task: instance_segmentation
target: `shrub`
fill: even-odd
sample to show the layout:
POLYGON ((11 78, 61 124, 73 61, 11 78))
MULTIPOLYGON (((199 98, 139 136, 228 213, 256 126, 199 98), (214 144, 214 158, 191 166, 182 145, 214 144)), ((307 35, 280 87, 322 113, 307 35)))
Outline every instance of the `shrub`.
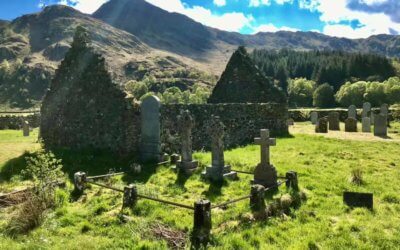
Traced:
POLYGON ((313 98, 313 94, 315 87, 316 83, 314 81, 308 80, 304 78, 298 78, 289 81, 288 91, 289 99, 290 104, 296 107, 308 107, 312 106, 313 98))
POLYGON ((325 108, 334 107, 335 105, 334 92, 333 87, 326 83, 317 87, 313 94, 313 105, 317 107, 325 108))
POLYGON ((353 169, 351 173, 351 181, 350 179, 351 183, 352 183, 356 185, 362 185, 363 183, 363 174, 362 170, 357 168, 358 169, 353 169))

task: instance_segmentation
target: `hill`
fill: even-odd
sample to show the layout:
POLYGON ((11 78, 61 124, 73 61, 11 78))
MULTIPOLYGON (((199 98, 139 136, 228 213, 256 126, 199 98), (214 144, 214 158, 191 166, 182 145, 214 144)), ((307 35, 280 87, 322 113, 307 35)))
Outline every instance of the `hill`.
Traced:
POLYGON ((332 37, 313 32, 290 32, 284 31, 273 33, 263 32, 252 35, 245 35, 233 32, 223 31, 205 26, 181 14, 169 12, 152 5, 143 0, 111 0, 99 8, 92 16, 133 34, 152 47, 161 49, 213 64, 218 67, 218 71, 222 72, 227 61, 236 48, 242 45, 251 48, 277 49, 288 48, 298 50, 340 50, 350 52, 376 53, 384 56, 395 57, 400 57, 400 36, 382 35, 372 36, 366 39, 352 39, 332 37))
MULTIPOLYGON (((0 62, 4 62, 0 66, 0 103, 8 103, 12 106, 31 106, 41 100, 57 67, 70 47, 76 27, 83 26, 89 30, 93 43, 93 47, 106 58, 108 68, 114 80, 122 85, 129 80, 140 80, 146 75, 157 75, 159 79, 163 79, 166 74, 176 70, 189 69, 188 65, 201 69, 202 67, 192 60, 169 53, 151 48, 142 42, 135 36, 124 31, 120 30, 69 7, 56 5, 47 8, 37 14, 25 15, 1 26, 0 27, 0 62)), ((190 86, 196 79, 183 80, 181 85, 190 86)))

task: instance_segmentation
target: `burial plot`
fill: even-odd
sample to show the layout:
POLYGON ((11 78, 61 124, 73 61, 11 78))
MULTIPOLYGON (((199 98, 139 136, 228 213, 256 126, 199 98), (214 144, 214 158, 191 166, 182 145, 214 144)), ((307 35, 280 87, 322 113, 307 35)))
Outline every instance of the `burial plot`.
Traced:
POLYGON ((387 117, 386 115, 378 114, 374 116, 374 134, 375 136, 386 137, 387 135, 387 117))
POLYGON ((348 192, 344 192, 343 195, 343 199, 344 203, 351 207, 365 207, 369 209, 373 209, 373 194, 371 193, 364 193, 348 192))
POLYGON ((351 105, 350 107, 349 105, 348 112, 348 118, 352 118, 356 119, 357 117, 357 110, 355 105, 351 105))
POLYGON ((211 146, 212 162, 211 166, 207 167, 205 171, 202 174, 203 177, 209 179, 213 181, 221 181, 225 177, 235 179, 237 178, 237 173, 232 171, 231 170, 231 166, 225 165, 224 160, 224 140, 223 142, 224 134, 224 130, 225 126, 224 125, 217 116, 213 116, 211 122, 208 127, 207 131, 211 138, 211 146))
POLYGON ((142 101, 141 106, 141 159, 146 162, 151 161, 158 162, 161 155, 161 150, 160 127, 160 115, 159 111, 160 107, 160 100, 155 96, 148 96, 142 101))
POLYGON ((275 187, 277 184, 277 172, 274 166, 270 162, 270 146, 276 146, 276 138, 270 138, 269 129, 262 129, 260 132, 261 138, 255 138, 255 143, 260 145, 261 158, 261 162, 257 166, 254 172, 254 179, 252 183, 262 185, 267 188, 275 187))
POLYGON ((325 117, 318 119, 318 122, 316 123, 315 132, 318 133, 328 133, 328 119, 325 117))
POLYGON ((357 120, 354 118, 353 118, 350 117, 345 120, 345 132, 357 132, 357 120))
POLYGON ((311 123, 314 125, 318 122, 318 113, 314 111, 310 114, 311 123))
POLYGON ((181 113, 178 117, 178 127, 180 139, 181 147, 181 155, 182 159, 177 162, 177 170, 182 172, 186 174, 191 174, 197 169, 198 165, 198 161, 193 161, 192 154, 192 129, 194 126, 194 121, 189 111, 187 110, 181 113))
POLYGON ((371 119, 368 117, 363 117, 362 120, 362 132, 366 133, 370 133, 371 131, 371 119))
POLYGON ((29 122, 27 121, 23 121, 22 127, 23 129, 23 135, 24 137, 28 137, 30 133, 30 131, 29 122))
POLYGON ((340 130, 340 126, 339 113, 337 112, 330 112, 328 117, 329 125, 329 130, 335 131, 339 131, 340 130))

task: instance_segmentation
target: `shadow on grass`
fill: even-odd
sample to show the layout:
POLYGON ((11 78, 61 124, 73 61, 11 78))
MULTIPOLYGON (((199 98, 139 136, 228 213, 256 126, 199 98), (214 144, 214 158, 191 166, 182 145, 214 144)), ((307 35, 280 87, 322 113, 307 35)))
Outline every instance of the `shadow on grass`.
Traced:
POLYGON ((10 181, 13 176, 20 175, 22 171, 26 168, 27 164, 26 157, 34 156, 33 155, 33 153, 25 152, 25 153, 18 157, 8 160, 0 170, 0 183, 2 183, 10 181))
POLYGON ((189 178, 190 176, 186 174, 182 173, 182 171, 178 171, 177 178, 175 182, 175 186, 176 185, 179 187, 184 188, 186 182, 189 178))
POLYGON ((210 185, 208 190, 203 192, 203 195, 205 195, 207 199, 211 201, 211 202, 216 201, 214 200, 220 196, 221 196, 222 192, 221 191, 223 186, 226 186, 227 184, 226 180, 221 180, 223 181, 214 182, 210 182, 210 185))
POLYGON ((141 164, 142 168, 140 173, 133 173, 132 171, 128 170, 127 174, 123 175, 122 180, 127 183, 133 183, 137 182, 142 183, 146 183, 152 175, 156 173, 157 169, 159 166, 155 163, 144 163, 146 164, 141 164))

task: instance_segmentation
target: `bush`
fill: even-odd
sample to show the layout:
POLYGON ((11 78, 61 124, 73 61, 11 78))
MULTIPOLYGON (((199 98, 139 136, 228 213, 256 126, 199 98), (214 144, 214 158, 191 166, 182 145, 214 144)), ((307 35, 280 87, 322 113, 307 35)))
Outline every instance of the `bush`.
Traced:
POLYGON ((355 105, 358 107, 362 107, 362 106, 364 102, 364 95, 366 92, 366 87, 367 83, 364 81, 360 81, 353 84, 349 82, 348 82, 342 86, 336 94, 335 97, 336 97, 336 101, 343 107, 347 107, 351 105, 355 105))
POLYGON ((333 87, 326 83, 317 87, 313 94, 313 105, 317 107, 323 108, 327 108, 334 107, 335 105, 334 92, 333 87))
POLYGON ((147 86, 144 82, 137 82, 132 80, 128 82, 127 81, 126 87, 127 91, 132 94, 135 98, 136 100, 140 100, 140 98, 149 92, 149 90, 147 86))
POLYGON ((316 84, 314 81, 308 80, 304 78, 296 78, 298 79, 293 79, 289 81, 288 92, 289 98, 289 102, 292 106, 297 107, 308 107, 312 106, 313 98, 313 94, 316 84))
POLYGON ((33 182, 33 187, 31 192, 26 196, 26 200, 22 203, 11 217, 9 224, 7 226, 7 232, 12 235, 23 233, 25 233, 41 224, 44 217, 44 214, 47 209, 52 208, 58 203, 59 205, 65 202, 66 196, 58 192, 56 202, 56 189, 59 181, 63 174, 61 170, 62 166, 60 160, 56 159, 52 153, 41 150, 33 156, 27 157, 27 168, 22 173, 27 177, 31 178, 33 182))

